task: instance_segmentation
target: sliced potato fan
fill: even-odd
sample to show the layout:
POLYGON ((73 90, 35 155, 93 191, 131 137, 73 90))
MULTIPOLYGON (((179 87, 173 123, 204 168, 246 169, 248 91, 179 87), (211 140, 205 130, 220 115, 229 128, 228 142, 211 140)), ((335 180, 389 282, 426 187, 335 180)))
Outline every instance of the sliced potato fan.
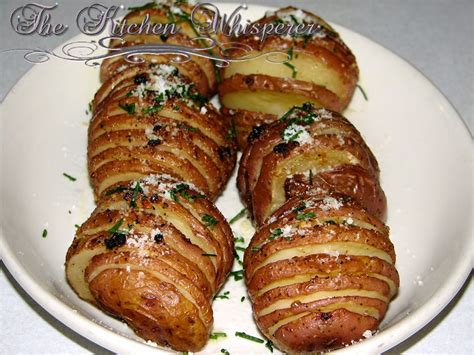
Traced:
POLYGON ((379 220, 368 213, 349 197, 336 194, 319 197, 304 195, 290 199, 272 215, 254 236, 245 254, 244 264, 248 289, 252 302, 255 319, 261 331, 283 351, 293 353, 319 352, 347 345, 376 330, 387 309, 388 302, 396 294, 399 284, 398 274, 394 266, 395 262, 394 248, 388 237, 388 228, 379 220))
POLYGON ((253 126, 274 121, 292 107, 306 102, 335 111, 340 112, 348 105, 354 91, 358 78, 358 68, 354 56, 332 27, 314 14, 291 7, 288 7, 269 14, 256 22, 256 24, 277 26, 281 24, 300 26, 307 25, 308 31, 301 34, 294 33, 282 36, 272 35, 263 40, 258 36, 246 35, 236 38, 241 47, 246 46, 251 50, 243 54, 241 48, 228 54, 235 58, 245 56, 255 60, 233 62, 223 70, 222 83, 219 87, 220 100, 224 107, 222 112, 233 119, 237 128, 239 146, 243 148, 247 144, 246 139, 253 126), (309 26, 313 26, 309 35, 309 26), (275 52, 281 53, 276 57, 275 52))
POLYGON ((166 175, 150 175, 144 178, 115 188, 100 199, 97 207, 88 220, 79 228, 67 255, 66 270, 68 281, 80 297, 123 319, 143 338, 182 351, 198 351, 207 341, 212 325, 212 313, 211 304, 213 297, 224 281, 233 263, 233 240, 232 233, 225 219, 201 191, 192 185, 172 178, 166 175))

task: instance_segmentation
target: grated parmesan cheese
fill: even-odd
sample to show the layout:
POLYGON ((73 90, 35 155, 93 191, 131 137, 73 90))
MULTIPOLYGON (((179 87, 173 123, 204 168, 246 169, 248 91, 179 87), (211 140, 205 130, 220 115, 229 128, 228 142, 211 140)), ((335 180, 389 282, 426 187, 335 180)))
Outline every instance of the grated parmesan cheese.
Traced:
POLYGON ((287 143, 291 141, 293 141, 297 142, 301 145, 310 144, 313 140, 311 136, 308 132, 303 126, 299 125, 293 123, 293 124, 288 125, 285 129, 283 133, 283 140, 287 143))
POLYGON ((324 211, 326 211, 334 209, 338 210, 343 204, 335 198, 333 197, 328 197, 330 196, 323 198, 321 206, 319 207, 324 211))

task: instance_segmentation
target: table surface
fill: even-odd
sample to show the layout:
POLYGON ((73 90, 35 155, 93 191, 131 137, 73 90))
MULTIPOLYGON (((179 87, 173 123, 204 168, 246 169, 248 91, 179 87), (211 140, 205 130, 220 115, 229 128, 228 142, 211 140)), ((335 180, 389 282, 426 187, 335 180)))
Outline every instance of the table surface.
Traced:
MULTIPOLYGON (((408 1, 390 0, 330 0, 312 1, 249 0, 247 3, 279 7, 290 5, 302 7, 317 13, 327 20, 343 25, 381 44, 407 60, 423 73, 446 95, 473 133, 474 81, 474 0, 412 0, 408 1)), ((25 293, 1 262, 0 285, 0 352, 4 354, 23 353, 108 353, 108 351, 82 337, 58 322, 25 293)), ((392 349, 389 353, 435 353, 472 354, 474 347, 473 339, 474 291, 470 276, 460 291, 448 306, 429 324, 409 339, 392 349)), ((11 48, 30 48, 38 46, 38 36, 21 36, 13 32, 10 26, 10 15, 13 10, 28 1, 2 0, 0 4, 0 51, 11 48)), ((31 66, 16 53, 0 53, 0 102, 4 99, 10 89, 31 66)), ((61 18, 63 23, 74 24, 76 14, 84 6, 99 2, 105 5, 130 5, 132 1, 58 1, 59 5, 55 15, 61 18)), ((74 25, 65 35, 41 38, 41 46, 52 49, 77 33, 74 25)), ((52 4, 52 0, 47 0, 39 3, 52 4)), ((147 1, 132 2, 140 4, 147 1)))

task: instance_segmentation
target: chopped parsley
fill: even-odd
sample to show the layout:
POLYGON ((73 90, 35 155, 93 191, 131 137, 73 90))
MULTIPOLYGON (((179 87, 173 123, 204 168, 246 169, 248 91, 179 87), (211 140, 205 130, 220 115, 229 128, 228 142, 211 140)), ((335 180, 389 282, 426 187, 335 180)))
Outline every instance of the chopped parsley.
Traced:
POLYGON ((152 105, 154 106, 149 106, 141 110, 143 114, 148 115, 152 115, 157 112, 161 110, 162 110, 163 106, 161 105, 152 105))
POLYGON ((258 252, 258 250, 259 252, 261 248, 259 247, 252 247, 251 251, 254 253, 258 252))
POLYGON ((74 225, 76 229, 79 229, 81 227, 77 224, 74 225))
POLYGON ((237 332, 236 331, 235 336, 239 337, 255 342, 259 343, 263 343, 265 342, 263 339, 247 334, 244 332, 237 332))
POLYGON ((244 296, 242 296, 240 301, 243 302, 244 302, 244 301, 246 297, 244 296))
POLYGON ((229 221, 229 224, 232 224, 246 215, 246 209, 244 208, 229 221))
POLYGON ((130 103, 132 104, 125 103, 127 104, 119 104, 119 107, 123 109, 125 111, 130 115, 131 115, 135 114, 136 108, 135 103, 130 103))
POLYGON ((235 249, 241 251, 245 252, 246 248, 244 247, 236 246, 235 249))
POLYGON ((226 355, 230 355, 230 352, 227 350, 223 348, 219 351, 223 354, 226 355))
POLYGON ((204 215, 203 215, 201 219, 205 224, 205 226, 211 228, 209 229, 213 229, 218 223, 218 220, 217 220, 213 217, 210 215, 206 214, 204 215))
POLYGON ((46 238, 48 234, 48 233, 47 229, 43 229, 42 234, 42 238, 46 238))
POLYGON ((78 179, 66 173, 63 173, 63 176, 67 178, 71 181, 75 181, 78 179))
POLYGON ((224 332, 214 332, 216 333, 211 333, 209 337, 209 339, 211 339, 215 340, 222 337, 227 337, 227 334, 224 332))

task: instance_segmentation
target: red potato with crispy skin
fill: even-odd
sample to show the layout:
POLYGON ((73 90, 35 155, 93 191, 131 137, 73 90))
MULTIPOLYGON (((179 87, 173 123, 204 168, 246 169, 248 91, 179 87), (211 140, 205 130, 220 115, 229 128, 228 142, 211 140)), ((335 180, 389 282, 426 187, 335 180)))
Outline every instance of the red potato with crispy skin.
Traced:
POLYGON ((257 231, 245 253, 244 264, 246 282, 251 300, 255 319, 259 328, 280 350, 290 353, 304 353, 321 352, 349 345, 374 332, 385 315, 389 301, 398 292, 399 278, 395 266, 395 252, 388 235, 389 230, 379 219, 369 213, 351 198, 340 194, 317 196, 303 194, 290 199, 273 214, 257 231))
MULTIPOLYGON (((129 25, 142 23, 147 16, 151 29, 155 25, 161 24, 162 28, 173 25, 178 29, 176 34, 159 35, 143 32, 139 34, 125 34, 119 39, 111 40, 110 48, 119 48, 143 45, 164 45, 194 47, 198 49, 209 45, 208 41, 197 41, 192 39, 198 36, 194 24, 189 20, 193 7, 187 3, 175 4, 163 2, 149 6, 145 9, 138 9, 127 14, 123 20, 129 25)), ((216 68, 211 60, 198 56, 192 56, 186 60, 183 56, 172 54, 167 55, 139 54, 139 65, 131 59, 127 60, 122 56, 117 56, 106 59, 101 66, 100 75, 101 81, 105 82, 129 67, 146 66, 157 64, 173 64, 177 66, 181 73, 193 82, 200 93, 208 98, 215 94, 217 86, 216 68)), ((194 16, 201 22, 210 21, 210 15, 203 11, 197 11, 194 16)), ((221 42, 227 39, 223 36, 218 36, 221 42)), ((218 38, 210 34, 210 38, 218 38)), ((200 36, 205 34, 200 32, 200 36)))
POLYGON ((239 147, 243 149, 247 143, 247 137, 253 127, 262 123, 276 120, 291 107, 307 102, 341 113, 350 102, 358 80, 358 69, 355 57, 332 27, 316 15, 291 7, 286 7, 257 21, 261 25, 280 22, 293 25, 316 25, 318 31, 311 36, 288 36, 271 35, 262 41, 259 36, 249 35, 240 36, 236 40, 240 45, 238 49, 226 53, 232 57, 238 58, 244 55, 255 59, 243 62, 233 62, 222 71, 223 80, 219 87, 219 96, 223 106, 222 113, 233 118, 236 125, 239 147), (273 52, 281 53, 278 63, 268 61, 268 55, 273 52), (250 52, 242 53, 242 47, 250 48, 250 52))
POLYGON ((81 298, 94 304, 111 314, 124 320, 143 338, 180 351, 199 351, 208 340, 213 320, 211 304, 213 297, 225 281, 233 262, 233 237, 229 225, 213 204, 198 190, 191 185, 164 175, 151 175, 131 183, 124 189, 112 191, 100 199, 97 207, 90 217, 79 229, 66 257, 66 273, 69 283, 81 298))
POLYGON ((250 143, 244 151, 240 162, 238 178, 238 187, 242 199, 252 213, 257 225, 261 225, 265 219, 289 198, 310 190, 317 195, 334 191, 351 196, 372 213, 383 219, 386 211, 386 199, 378 181, 379 172, 378 163, 356 128, 340 114, 324 109, 317 109, 308 103, 295 107, 279 121, 268 125, 254 128, 249 137, 250 143))
POLYGON ((194 184, 202 190, 213 200, 221 193, 235 165, 236 155, 235 143, 229 137, 230 125, 205 98, 199 95, 190 81, 180 75, 176 67, 168 65, 158 65, 152 68, 131 67, 105 82, 96 95, 94 102, 94 114, 89 127, 89 144, 88 151, 89 171, 96 198, 100 198, 108 190, 131 180, 153 173, 163 173, 194 184))

